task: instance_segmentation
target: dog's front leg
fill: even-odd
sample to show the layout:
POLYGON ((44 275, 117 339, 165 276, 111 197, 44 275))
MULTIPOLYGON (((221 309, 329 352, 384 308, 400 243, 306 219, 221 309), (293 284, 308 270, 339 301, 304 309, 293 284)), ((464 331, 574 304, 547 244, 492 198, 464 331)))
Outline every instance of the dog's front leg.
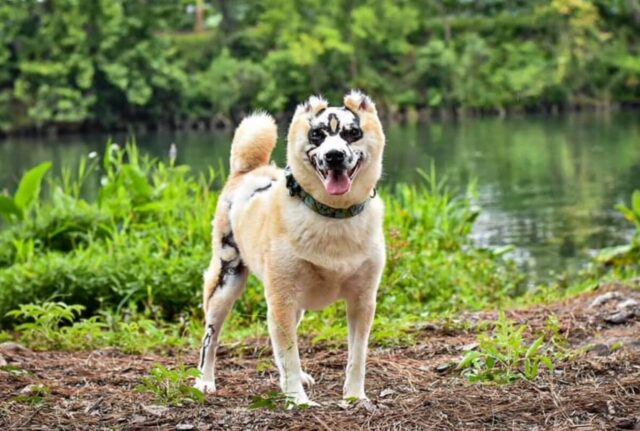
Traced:
POLYGON ((280 384, 282 392, 296 405, 319 405, 310 401, 303 388, 303 376, 297 342, 296 330, 299 312, 290 301, 284 301, 270 300, 268 306, 268 326, 273 348, 275 361, 280 375, 280 384))
POLYGON ((365 375, 368 341, 369 335, 375 312, 375 288, 371 293, 367 292, 347 298, 347 314, 349 331, 348 350, 348 358, 343 396, 346 399, 367 399, 365 392, 365 375))

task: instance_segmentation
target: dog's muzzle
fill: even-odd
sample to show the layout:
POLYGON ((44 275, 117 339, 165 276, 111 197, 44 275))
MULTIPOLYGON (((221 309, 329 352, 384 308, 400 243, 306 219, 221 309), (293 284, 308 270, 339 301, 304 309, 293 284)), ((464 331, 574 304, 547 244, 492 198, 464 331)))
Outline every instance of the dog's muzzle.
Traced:
POLYGON ((318 164, 313 163, 317 173, 323 184, 328 194, 335 195, 341 195, 349 192, 353 181, 362 163, 363 157, 361 153, 352 154, 351 158, 347 158, 347 154, 343 151, 337 150, 331 150, 325 154, 318 164), (354 156, 358 158, 354 165, 353 161, 354 156))

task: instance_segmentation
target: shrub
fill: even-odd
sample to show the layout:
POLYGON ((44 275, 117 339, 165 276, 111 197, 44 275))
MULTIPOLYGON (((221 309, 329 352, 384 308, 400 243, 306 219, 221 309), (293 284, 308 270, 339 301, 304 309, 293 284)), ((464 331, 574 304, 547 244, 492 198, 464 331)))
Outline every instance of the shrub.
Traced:
POLYGON ((553 350, 552 345, 543 334, 530 343, 527 343, 524 338, 524 333, 528 329, 526 325, 517 325, 506 318, 502 311, 492 333, 480 333, 477 338, 478 345, 477 350, 470 350, 458 364, 458 368, 463 370, 463 374, 473 382, 485 382, 508 383, 514 380, 521 379, 532 381, 538 377, 540 366, 544 366, 553 372, 553 350))
POLYGON ((168 369, 163 366, 158 364, 152 368, 149 376, 143 378, 141 384, 136 387, 137 392, 149 393, 153 394, 156 402, 162 404, 166 404, 174 406, 181 406, 188 403, 195 403, 202 404, 205 400, 204 394, 190 384, 189 379, 200 377, 200 372, 194 368, 186 368, 183 364, 173 370, 168 369))
MULTIPOLYGON (((174 319, 184 311, 199 308, 201 301, 202 272, 210 258, 210 222, 217 199, 217 192, 212 190, 215 173, 198 176, 190 174, 188 167, 142 157, 133 143, 122 148, 108 144, 99 166, 96 162, 79 171, 74 179, 71 175, 50 179, 50 191, 24 219, 15 221, 0 234, 0 243, 5 245, 0 253, 0 315, 5 325, 22 316, 15 313, 5 317, 7 312, 24 304, 56 300, 82 305, 85 317, 130 303, 139 310, 147 310, 155 318, 174 319), (93 175, 101 178, 95 200, 85 200, 82 196, 82 183, 93 175)), ((516 291, 523 277, 516 269, 493 252, 476 248, 468 237, 479 210, 472 207, 470 196, 454 196, 432 170, 421 185, 414 186, 402 185, 381 192, 387 206, 385 221, 387 234, 388 260, 380 290, 379 319, 420 318, 428 313, 482 307, 500 302, 516 291)), ((252 276, 247 290, 235 308, 235 321, 246 324, 264 321, 266 306, 260 284, 252 276)), ((341 304, 311 318, 312 324, 333 320, 327 327, 344 324, 341 304), (339 311, 341 319, 332 319, 339 311)))

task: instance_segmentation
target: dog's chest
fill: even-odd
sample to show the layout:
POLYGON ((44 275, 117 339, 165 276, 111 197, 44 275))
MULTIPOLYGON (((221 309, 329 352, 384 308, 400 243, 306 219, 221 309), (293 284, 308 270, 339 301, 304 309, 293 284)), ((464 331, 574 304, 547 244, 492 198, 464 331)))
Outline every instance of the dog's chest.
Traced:
POLYGON ((371 256, 371 250, 379 241, 379 234, 375 228, 376 223, 371 221, 371 217, 344 219, 332 219, 314 214, 310 217, 309 212, 305 211, 298 215, 294 212, 290 216, 288 225, 291 244, 299 257, 316 265, 347 276, 361 266, 363 262, 371 256))

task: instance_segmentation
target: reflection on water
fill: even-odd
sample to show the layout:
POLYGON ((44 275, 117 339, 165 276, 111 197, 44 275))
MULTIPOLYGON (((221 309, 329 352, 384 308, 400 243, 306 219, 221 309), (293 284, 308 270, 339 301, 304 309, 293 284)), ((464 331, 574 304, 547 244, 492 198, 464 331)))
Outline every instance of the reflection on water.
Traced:
MULTIPOLYGON (((477 202, 483 209, 473 232, 475 240, 483 246, 515 245, 514 256, 527 269, 538 275, 584 265, 593 250, 627 241, 632 227, 612 208, 616 203, 628 200, 634 188, 640 188, 640 112, 599 114, 591 113, 558 117, 529 117, 517 119, 487 118, 413 126, 391 126, 386 129, 388 138, 383 182, 389 184, 400 181, 420 181, 416 168, 428 169, 433 161, 439 174, 447 176, 449 186, 462 191, 471 180, 477 179, 477 202)), ((106 134, 32 139, 10 138, 0 142, 0 187, 13 189, 24 168, 45 160, 53 160, 56 166, 74 161, 94 150, 100 151, 105 146, 106 134)), ((165 157, 172 141, 178 145, 178 161, 199 170, 226 165, 229 151, 230 133, 178 132, 140 135, 136 138, 140 146, 155 156, 165 157)), ((275 156, 280 166, 284 162, 284 145, 281 139, 275 156)), ((114 142, 122 143, 127 138, 123 135, 113 135, 114 142)))

